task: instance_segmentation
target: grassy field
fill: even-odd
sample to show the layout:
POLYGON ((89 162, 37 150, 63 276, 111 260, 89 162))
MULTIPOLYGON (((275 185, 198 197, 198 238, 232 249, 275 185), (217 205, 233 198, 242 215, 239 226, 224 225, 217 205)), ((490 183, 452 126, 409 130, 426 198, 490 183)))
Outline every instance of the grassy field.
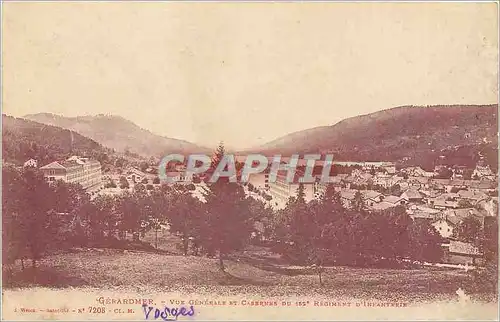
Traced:
MULTIPOLYGON (((387 300, 426 301, 457 298, 456 292, 458 288, 467 289, 470 278, 465 271, 434 268, 406 269, 384 269, 341 267, 327 268, 323 275, 323 286, 320 286, 318 276, 309 269, 291 267, 278 255, 262 247, 248 247, 245 251, 232 255, 230 259, 225 260, 226 272, 219 271, 217 259, 194 256, 183 256, 179 247, 179 238, 167 232, 159 232, 158 237, 159 252, 106 249, 77 249, 43 258, 34 271, 27 262, 23 271, 18 262, 10 279, 4 274, 4 287, 11 288, 31 287, 121 289, 137 292, 158 292, 172 288, 181 293, 213 294, 222 295, 228 294, 257 295, 264 297, 287 296, 320 296, 340 298, 345 297, 349 298, 387 300)), ((143 240, 154 245, 155 238, 153 233, 148 233, 143 240)), ((473 297, 490 299, 493 295, 472 294, 473 297)))
POLYGON ((317 276, 306 269, 286 269, 280 266, 270 265, 264 266, 253 260, 248 260, 248 256, 226 261, 227 273, 219 271, 216 260, 203 257, 172 255, 104 249, 80 249, 73 252, 49 256, 40 261, 37 271, 27 267, 23 272, 17 266, 13 281, 3 286, 18 287, 37 286, 63 288, 67 287, 116 288, 139 291, 158 291, 173 288, 182 293, 215 294, 258 294, 262 296, 278 296, 289 295, 306 296, 323 295, 336 298, 347 297, 387 300, 427 301, 456 297, 455 291, 466 283, 467 274, 454 270, 423 269, 403 270, 352 268, 340 267, 327 269, 324 275, 324 285, 320 287, 317 276))

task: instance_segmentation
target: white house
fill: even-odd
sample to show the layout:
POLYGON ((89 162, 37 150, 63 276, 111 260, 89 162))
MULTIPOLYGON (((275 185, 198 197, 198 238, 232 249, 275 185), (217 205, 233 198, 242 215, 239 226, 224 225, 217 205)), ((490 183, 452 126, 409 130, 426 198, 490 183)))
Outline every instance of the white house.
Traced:
POLYGON ((130 182, 140 183, 143 179, 148 177, 147 174, 135 168, 129 168, 126 173, 126 179, 130 182))
POLYGON ((476 177, 480 178, 494 176, 494 174, 488 165, 478 164, 477 164, 473 172, 472 177, 478 176, 476 177))
POLYGON ((443 238, 449 238, 452 236, 456 225, 449 220, 445 218, 442 218, 435 221, 431 224, 443 238))
POLYGON ((404 204, 404 200, 401 198, 396 196, 390 195, 389 196, 385 196, 383 199, 383 203, 384 202, 394 205, 392 206, 396 206, 399 205, 404 204))
POLYGON ((187 173, 184 171, 168 171, 167 173, 166 171, 166 176, 172 178, 175 182, 173 183, 182 184, 186 184, 193 183, 193 174, 191 173, 187 173))
POLYGON ((405 191, 400 197, 407 202, 417 202, 422 201, 423 197, 418 191, 409 189, 405 191))
POLYGON ((23 166, 26 167, 24 168, 31 167, 36 168, 38 165, 38 161, 34 159, 30 159, 26 161, 23 166))
POLYGON ((100 162, 86 158, 77 156, 73 156, 63 161, 55 161, 40 168, 44 175, 46 181, 53 182, 60 180, 67 182, 80 184, 85 190, 99 190, 102 186, 102 174, 100 162))

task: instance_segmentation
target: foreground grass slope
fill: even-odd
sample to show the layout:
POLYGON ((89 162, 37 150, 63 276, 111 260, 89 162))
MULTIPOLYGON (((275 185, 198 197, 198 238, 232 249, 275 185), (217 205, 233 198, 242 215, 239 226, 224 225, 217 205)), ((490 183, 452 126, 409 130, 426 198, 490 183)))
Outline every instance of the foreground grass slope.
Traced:
POLYGON ((266 297, 289 295, 306 296, 323 295, 337 298, 346 297, 387 300, 427 301, 455 297, 455 291, 467 283, 467 273, 454 270, 423 269, 403 270, 352 268, 340 267, 327 269, 324 276, 324 286, 320 288, 317 276, 306 269, 285 269, 278 265, 265 267, 248 262, 244 257, 227 260, 227 274, 218 269, 216 260, 203 257, 186 256, 104 249, 77 249, 72 252, 58 254, 47 257, 41 261, 35 273, 31 267, 21 271, 18 266, 14 275, 6 287, 46 286, 59 288, 64 287, 116 289, 158 292, 169 290, 187 293, 222 295, 239 294, 266 297))

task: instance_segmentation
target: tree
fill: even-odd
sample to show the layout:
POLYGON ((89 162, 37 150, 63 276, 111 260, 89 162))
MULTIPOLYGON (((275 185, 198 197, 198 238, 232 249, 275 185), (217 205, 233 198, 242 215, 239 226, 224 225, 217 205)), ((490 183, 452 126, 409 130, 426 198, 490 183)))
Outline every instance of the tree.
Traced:
POLYGON ((221 141, 218 146, 213 156, 212 157, 210 168, 211 170, 215 170, 219 164, 222 160, 225 154, 225 148, 223 142, 221 141))
POLYGON ((389 193, 390 195, 399 196, 402 194, 402 190, 400 185, 398 184, 393 184, 389 189, 389 193))
POLYGON ((458 207, 461 208, 472 208, 473 206, 470 201, 465 199, 462 199, 458 201, 458 207))
POLYGON ((172 207, 171 200, 171 196, 170 191, 156 190, 148 196, 146 200, 146 204, 144 205, 147 224, 149 229, 153 229, 155 234, 155 249, 158 249, 158 232, 161 228, 161 225, 167 223, 168 214, 172 207))
POLYGON ((52 249, 59 247, 61 242, 61 237, 58 233, 59 225, 54 209, 57 198, 54 192, 44 179, 42 174, 33 169, 25 169, 20 174, 16 169, 10 168, 3 168, 3 216, 7 217, 3 221, 7 226, 17 230, 3 235, 7 242, 14 247, 12 253, 8 253, 9 260, 28 255, 32 260, 32 266, 36 268, 36 262, 46 253, 52 249))
MULTIPOLYGON (((242 247, 249 238, 253 224, 250 219, 249 204, 242 187, 236 183, 230 183, 228 178, 222 177, 214 183, 210 183, 208 188, 205 192, 206 208, 206 229, 203 234, 203 243, 209 249, 217 251, 219 255, 219 267, 224 271, 225 269, 223 261, 224 257, 231 252, 242 247)), ((222 142, 217 149, 212 162, 212 170, 216 168, 222 159, 225 152, 222 142)))
POLYGON ((265 202, 252 198, 248 198, 249 202, 249 207, 250 211, 251 219, 255 224, 259 222, 263 224, 262 226, 263 230, 254 229, 254 232, 256 232, 258 236, 267 238, 271 237, 271 223, 274 216, 275 218, 275 214, 271 207, 267 206, 265 202))
POLYGON ((120 157, 116 159, 115 163, 115 167, 120 168, 124 168, 126 166, 127 162, 126 158, 120 157))
POLYGON ((484 228, 484 233, 481 238, 480 249, 483 253, 485 262, 484 265, 484 269, 474 270, 472 272, 473 281, 472 285, 477 289, 473 291, 487 292, 496 293, 498 290, 498 218, 496 217, 489 216, 485 217, 484 228))
POLYGON ((396 207, 388 209, 387 212, 390 228, 389 234, 382 234, 388 241, 388 243, 392 245, 391 250, 391 255, 386 254, 383 256, 389 257, 389 256, 395 259, 400 259, 405 258, 408 256, 410 241, 410 235, 409 231, 411 226, 413 223, 412 218, 408 214, 404 206, 396 206, 396 207))
POLYGON ((442 258, 443 252, 441 247, 442 239, 439 234, 431 224, 426 221, 422 222, 415 222, 411 225, 409 234, 410 238, 409 254, 412 259, 422 262, 424 261, 431 262, 437 262, 442 258))
POLYGON ((149 168, 149 166, 148 162, 144 161, 143 161, 141 162, 140 163, 140 169, 143 173, 144 172, 149 168))
POLYGON ((342 204, 339 193, 335 192, 333 185, 328 185, 324 193, 319 200, 319 202, 312 201, 308 206, 311 219, 315 226, 310 232, 310 249, 308 259, 309 263, 313 265, 318 275, 320 285, 323 285, 322 276, 324 263, 329 259, 328 256, 333 260, 337 259, 340 254, 339 244, 342 242, 338 239, 337 232, 341 230, 345 224, 345 211, 342 204))
POLYGON ((188 191, 182 191, 175 193, 172 197, 171 203, 168 219, 170 224, 171 230, 181 234, 182 245, 183 247, 183 252, 185 256, 188 254, 189 244, 189 239, 200 239, 200 235, 203 231, 204 225, 205 224, 203 219, 202 205, 200 201, 192 196, 188 191))
POLYGON ((99 195, 92 201, 92 205, 86 209, 87 218, 91 227, 92 237, 93 240, 98 243, 102 242, 105 232, 107 238, 110 239, 114 237, 118 231, 120 222, 122 219, 120 211, 120 201, 117 197, 106 195, 99 195))
POLYGON ((105 185, 104 188, 116 188, 117 186, 115 182, 111 177, 105 185))
POLYGON ((123 189, 128 189, 129 187, 129 183, 125 176, 121 176, 120 179, 120 188, 123 189))
POLYGON ((73 214, 78 213, 82 205, 86 204, 90 202, 90 197, 88 193, 84 190, 80 184, 68 183, 61 181, 57 181, 53 187, 54 192, 57 197, 54 204, 54 207, 57 212, 64 213, 71 213, 73 214))
POLYGON ((242 247, 249 238, 252 227, 252 223, 250 219, 249 205, 242 187, 235 183, 230 183, 220 180, 210 186, 210 192, 205 195, 207 210, 208 237, 206 241, 208 243, 208 247, 217 250, 219 254, 219 263, 222 270, 224 270, 223 260, 224 256, 233 251, 242 247))
POLYGON ((468 168, 463 171, 463 179, 468 180, 470 180, 472 177, 472 175, 474 171, 472 169, 468 168))
POLYGON ((122 215, 120 225, 120 231, 125 232, 131 232, 135 241, 139 240, 141 231, 141 225, 146 216, 147 212, 145 199, 146 195, 141 194, 134 191, 134 193, 126 193, 120 196, 119 201, 118 207, 117 211, 122 215))
POLYGON ((444 167, 442 167, 439 171, 435 178, 440 179, 449 179, 453 176, 453 172, 451 169, 444 167))
POLYGON ((65 224, 65 231, 60 232, 61 236, 65 239, 68 245, 75 245, 82 246, 86 244, 88 240, 88 235, 82 223, 82 213, 87 210, 88 206, 90 203, 90 195, 84 190, 80 184, 69 183, 61 181, 58 181, 51 187, 57 197, 54 204, 54 211, 68 218, 73 218, 70 223, 65 224))
POLYGON ((374 218, 368 213, 363 211, 361 212, 351 210, 345 229, 342 233, 347 239, 347 241, 344 245, 346 246, 342 255, 342 261, 350 265, 366 265, 372 250, 372 245, 376 242, 373 237, 377 237, 377 233, 373 231, 372 222, 374 218))
POLYGON ((5 264, 14 264, 17 259, 21 259, 22 268, 24 269, 23 257, 25 252, 25 238, 24 233, 21 229, 21 212, 23 205, 21 201, 23 192, 21 177, 17 170, 12 167, 3 167, 2 172, 3 185, 2 190, 3 195, 2 202, 2 262, 5 264))
POLYGON ((153 181, 153 184, 160 184, 160 178, 159 177, 155 177, 153 181))
POLYGON ((355 212, 363 212, 366 210, 363 197, 360 191, 359 190, 355 192, 353 200, 351 202, 351 209, 355 212))
POLYGON ((291 247, 289 247, 291 252, 289 254, 292 258, 299 262, 306 263, 310 262, 309 254, 308 252, 311 248, 312 239, 314 235, 314 230, 317 228, 309 215, 309 210, 305 200, 305 193, 303 184, 299 184, 296 195, 295 197, 290 197, 285 208, 285 216, 287 217, 288 237, 288 242, 291 247))
POLYGON ((454 232, 455 236, 461 241, 469 243, 473 243, 477 246, 479 244, 481 231, 481 224, 478 220, 471 216, 468 216, 459 224, 457 228, 454 232))
POLYGON ((140 183, 136 183, 138 184, 135 184, 133 190, 134 188, 134 193, 143 194, 146 192, 146 188, 144 184, 140 183))

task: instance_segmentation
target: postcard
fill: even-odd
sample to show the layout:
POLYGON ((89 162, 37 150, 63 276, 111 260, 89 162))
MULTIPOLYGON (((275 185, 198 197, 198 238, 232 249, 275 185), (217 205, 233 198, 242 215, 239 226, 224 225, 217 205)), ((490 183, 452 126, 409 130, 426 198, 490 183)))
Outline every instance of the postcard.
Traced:
POLYGON ((8 1, 2 2, 2 319, 7 320, 254 321, 377 320, 498 320, 498 2, 344 2, 8 1))

